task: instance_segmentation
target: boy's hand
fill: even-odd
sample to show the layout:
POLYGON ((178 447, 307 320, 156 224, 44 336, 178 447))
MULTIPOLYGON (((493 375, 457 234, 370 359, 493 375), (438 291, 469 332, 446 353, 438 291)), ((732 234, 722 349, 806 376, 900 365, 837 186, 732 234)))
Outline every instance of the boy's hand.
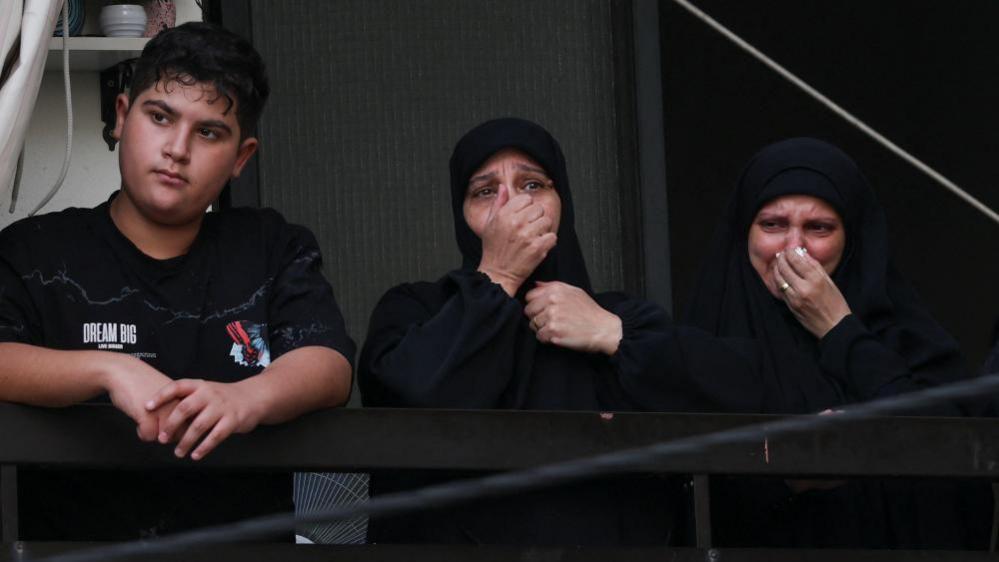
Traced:
POLYGON ((233 433, 245 433, 254 429, 261 422, 260 398, 249 391, 244 381, 233 383, 212 382, 198 379, 184 379, 170 382, 159 389, 145 405, 145 410, 151 414, 164 407, 170 411, 164 422, 159 424, 158 441, 164 444, 179 440, 174 452, 181 459, 191 451, 191 460, 200 460, 233 433), (172 401, 177 403, 173 408, 168 408, 172 401))
POLYGON ((107 355, 107 370, 104 386, 114 406, 136 422, 138 437, 144 441, 154 441, 157 437, 162 415, 170 410, 171 402, 165 401, 161 404, 165 408, 160 412, 152 411, 146 408, 145 404, 149 397, 165 386, 172 382, 170 378, 141 360, 129 355, 116 353, 107 355))

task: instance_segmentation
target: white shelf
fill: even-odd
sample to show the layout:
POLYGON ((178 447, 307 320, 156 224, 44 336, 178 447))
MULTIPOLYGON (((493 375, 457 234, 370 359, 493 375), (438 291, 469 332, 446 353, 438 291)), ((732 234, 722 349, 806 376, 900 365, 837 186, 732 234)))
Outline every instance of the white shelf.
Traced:
MULTIPOLYGON (((150 38, 69 37, 68 42, 70 53, 70 71, 99 71, 126 59, 137 57, 150 38)), ((62 45, 63 39, 59 37, 52 37, 49 43, 49 49, 45 67, 46 71, 62 70, 62 45)))

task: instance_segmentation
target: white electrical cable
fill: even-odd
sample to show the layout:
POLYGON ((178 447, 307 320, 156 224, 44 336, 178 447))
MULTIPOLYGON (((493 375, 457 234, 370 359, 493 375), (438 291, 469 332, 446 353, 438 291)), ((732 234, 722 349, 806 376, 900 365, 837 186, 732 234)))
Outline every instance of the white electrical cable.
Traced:
POLYGON ((59 177, 56 182, 39 204, 27 216, 33 216, 52 199, 62 185, 67 174, 72 153, 73 119, 70 78, 68 36, 69 32, 68 17, 68 0, 64 0, 62 12, 62 39, 63 73, 64 80, 67 118, 66 153, 59 177))
POLYGON ((699 9, 685 0, 672 0, 732 42, 848 122, 928 176, 994 221, 999 225, 999 214, 981 202, 944 176, 882 135, 874 129, 824 95, 699 9))

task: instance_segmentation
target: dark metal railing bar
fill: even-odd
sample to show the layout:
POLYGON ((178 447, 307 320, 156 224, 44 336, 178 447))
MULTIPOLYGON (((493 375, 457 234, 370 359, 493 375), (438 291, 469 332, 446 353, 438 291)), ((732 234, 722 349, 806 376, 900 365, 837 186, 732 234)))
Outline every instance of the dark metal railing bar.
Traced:
POLYGON ((690 437, 643 447, 479 478, 449 482, 416 490, 380 496, 363 502, 300 515, 280 514, 245 520, 233 524, 199 529, 147 542, 135 541, 43 559, 47 562, 91 562, 116 560, 138 554, 174 552, 291 531, 300 525, 332 522, 362 516, 373 518, 451 506, 477 499, 488 498, 539 489, 632 470, 653 458, 663 459, 676 454, 697 452, 711 448, 795 433, 808 432, 874 416, 912 410, 966 398, 993 394, 999 390, 999 374, 991 374, 974 379, 846 407, 834 415, 785 418, 777 421, 741 427, 715 433, 690 437))
MULTIPOLYGON (((875 551, 828 549, 710 549, 654 547, 536 547, 443 545, 303 545, 281 544, 230 544, 212 546, 192 552, 155 554, 149 553, 119 559, 123 562, 271 562, 277 560, 284 562, 408 562, 528 562, 549 561, 570 562, 660 562, 667 560, 674 562, 841 562, 845 560, 867 562, 983 562, 996 560, 990 553, 962 551, 875 551)), ((100 543, 42 543, 27 542, 4 546, 0 551, 0 562, 14 562, 67 553, 82 547, 92 548, 104 546, 100 543)))
MULTIPOLYGON (((110 406, 79 406, 56 410, 0 403, 0 427, 17 427, 17 432, 0 432, 0 463, 30 466, 127 468, 305 470, 443 469, 481 471, 519 469, 761 423, 785 419, 778 416, 712 414, 396 410, 392 409, 332 410, 317 412, 280 426, 258 428, 252 434, 233 436, 208 458, 198 463, 174 458, 169 447, 137 441, 131 420, 110 406)), ((634 467, 635 471, 692 474, 729 474, 818 477, 832 475, 995 477, 999 475, 999 419, 882 417, 840 424, 807 434, 749 441, 693 454, 675 455, 634 467)))

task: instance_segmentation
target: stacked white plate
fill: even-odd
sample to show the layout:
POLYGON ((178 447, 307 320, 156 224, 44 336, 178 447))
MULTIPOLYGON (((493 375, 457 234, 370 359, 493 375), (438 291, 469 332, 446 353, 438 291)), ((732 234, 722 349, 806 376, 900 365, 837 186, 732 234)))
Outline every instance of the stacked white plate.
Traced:
POLYGON ((106 37, 143 37, 146 25, 146 15, 143 6, 131 4, 124 4, 120 5, 109 5, 102 8, 99 19, 101 29, 106 37))

